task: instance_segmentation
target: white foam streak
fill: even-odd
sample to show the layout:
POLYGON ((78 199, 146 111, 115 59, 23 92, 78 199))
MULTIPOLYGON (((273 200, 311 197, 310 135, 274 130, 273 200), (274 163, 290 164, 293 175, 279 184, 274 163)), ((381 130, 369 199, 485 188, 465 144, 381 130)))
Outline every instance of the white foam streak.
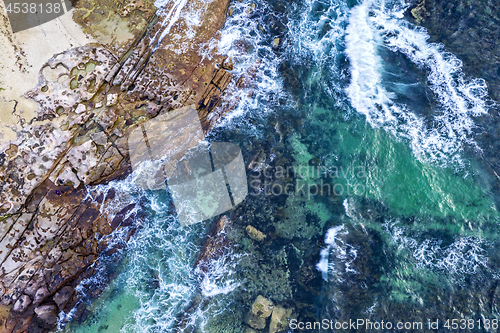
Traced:
MULTIPOLYGON (((320 260, 316 266, 316 267, 322 274, 322 278, 326 281, 328 281, 328 276, 337 274, 340 267, 336 267, 335 260, 330 260, 330 254, 334 255, 336 260, 341 262, 344 264, 345 272, 354 274, 358 273, 351 267, 351 265, 357 257, 357 250, 351 245, 343 241, 339 236, 349 234, 344 225, 341 225, 330 228, 325 235, 325 242, 326 246, 320 252, 320 260)), ((342 281, 342 277, 337 277, 337 281, 342 281)))
MULTIPOLYGON (((293 103, 283 88, 283 81, 278 69, 282 61, 274 51, 271 45, 272 36, 259 28, 267 25, 258 18, 249 19, 247 11, 252 1, 235 2, 231 4, 233 11, 232 15, 227 17, 226 23, 221 32, 220 40, 213 40, 209 48, 216 48, 218 53, 226 55, 234 61, 234 68, 231 73, 235 79, 229 85, 225 94, 225 101, 222 107, 226 107, 231 104, 236 104, 235 108, 218 123, 216 127, 232 128, 236 127, 240 130, 245 130, 254 135, 258 134, 259 130, 256 126, 249 124, 248 119, 249 114, 256 117, 264 118, 273 111, 273 107, 283 100, 293 103), (242 88, 235 85, 241 77, 248 79, 246 87, 242 88)), ((257 10, 265 12, 268 5, 265 1, 256 1, 257 10)))
POLYGON ((151 41, 155 43, 152 53, 154 53, 157 49, 165 37, 169 34, 172 27, 178 20, 180 16, 182 10, 185 6, 187 4, 187 0, 174 0, 176 1, 165 16, 165 7, 169 4, 170 0, 158 0, 154 3, 157 8, 161 8, 158 16, 163 20, 162 25, 167 27, 159 29, 151 41), (161 32, 160 36, 157 40, 157 36, 161 32))
POLYGON ((158 209, 157 216, 145 225, 136 237, 131 240, 129 254, 127 289, 140 301, 140 307, 133 312, 134 321, 121 331, 126 332, 154 332, 158 331, 168 332, 173 329, 177 314, 185 308, 196 291, 196 277, 192 272, 192 259, 199 249, 192 243, 193 229, 188 227, 181 228, 175 218, 168 216, 163 208, 156 204, 158 209), (156 281, 156 288, 152 288, 150 281, 152 272, 156 281))
POLYGON ((352 106, 367 117, 367 121, 378 127, 383 124, 390 124, 395 122, 395 118, 391 109, 391 97, 387 91, 381 87, 382 81, 380 73, 382 72, 382 66, 380 57, 376 56, 377 52, 376 48, 378 43, 375 39, 377 35, 373 32, 368 20, 369 10, 371 3, 367 1, 352 9, 350 19, 350 23, 346 31, 346 52, 352 64, 351 71, 351 84, 348 89, 348 94, 351 100, 352 106), (359 52, 360 48, 364 52, 359 52))
MULTIPOLYGON (((136 186, 136 179, 138 174, 140 174, 140 169, 139 172, 134 172, 128 176, 125 180, 112 181, 107 184, 102 184, 94 186, 87 186, 87 196, 83 200, 89 199, 94 203, 99 196, 103 196, 102 202, 109 200, 105 205, 98 204, 99 209, 101 214, 105 213, 109 220, 112 220, 118 212, 127 206, 133 203, 137 203, 138 198, 143 194, 143 190, 136 186), (108 200, 111 191, 115 193, 114 198, 108 200)), ((126 218, 137 212, 140 207, 137 206, 128 212, 126 218)))
POLYGON ((416 267, 431 269, 437 272, 443 272, 450 275, 452 279, 458 281, 462 280, 469 275, 476 275, 480 269, 488 272, 488 257, 485 248, 490 245, 483 240, 476 237, 470 236, 458 237, 454 242, 449 245, 445 246, 441 239, 427 239, 420 241, 405 235, 405 230, 397 221, 385 223, 385 228, 392 236, 393 242, 398 245, 399 250, 405 249, 411 252, 416 267))
POLYGON ((230 252, 227 253, 211 261, 210 260, 208 272, 203 272, 199 269, 195 272, 199 275, 201 292, 206 297, 213 297, 219 295, 225 295, 234 291, 241 284, 235 281, 236 267, 238 256, 234 255, 230 252))
POLYGON ((341 67, 345 30, 345 26, 348 19, 348 7, 345 1, 339 0, 306 0, 303 5, 298 5, 296 10, 300 11, 298 20, 290 20, 287 27, 290 31, 290 36, 294 36, 294 42, 291 57, 300 64, 306 67, 312 67, 310 73, 307 83, 311 85, 315 83, 319 83, 323 91, 327 94, 332 97, 337 107, 345 108, 344 99, 343 82, 345 74, 341 67), (318 18, 318 7, 327 7, 320 16, 318 18), (330 67, 331 71, 325 72, 322 67, 330 67))

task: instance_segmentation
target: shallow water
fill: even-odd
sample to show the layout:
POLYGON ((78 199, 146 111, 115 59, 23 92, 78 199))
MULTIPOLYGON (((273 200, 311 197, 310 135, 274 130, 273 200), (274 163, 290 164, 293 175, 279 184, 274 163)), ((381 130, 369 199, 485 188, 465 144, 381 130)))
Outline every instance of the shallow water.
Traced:
MULTIPOLYGON (((295 317, 303 321, 366 319, 374 321, 441 321, 439 332, 444 332, 445 319, 474 319, 475 331, 496 331, 477 328, 477 320, 495 319, 498 314, 499 217, 497 207, 498 193, 493 193, 493 176, 481 167, 482 150, 476 139, 481 117, 488 115, 490 102, 484 80, 464 75, 460 61, 441 45, 429 43, 426 31, 409 23, 402 15, 407 5, 402 1, 363 0, 358 2, 335 0, 306 0, 295 3, 279 1, 255 1, 255 12, 247 12, 252 1, 235 2, 217 47, 235 59, 235 76, 246 72, 261 60, 254 81, 245 90, 232 92, 239 105, 208 136, 209 141, 227 141, 239 144, 246 164, 260 156, 248 172, 249 197, 228 214, 233 222, 227 236, 230 244, 205 272, 193 267, 212 220, 182 228, 176 217, 168 194, 134 188, 132 174, 128 179, 97 190, 119 189, 124 203, 140 202, 139 231, 121 252, 102 261, 114 274, 99 300, 85 299, 89 304, 87 316, 75 318, 63 329, 73 332, 244 332, 244 319, 255 297, 260 294, 294 310, 295 317), (267 234, 273 240, 260 244, 249 239, 243 229, 250 224, 267 234), (274 49, 270 42, 279 36, 280 48, 274 49)), ((81 286, 83 292, 103 277, 99 275, 81 286)))

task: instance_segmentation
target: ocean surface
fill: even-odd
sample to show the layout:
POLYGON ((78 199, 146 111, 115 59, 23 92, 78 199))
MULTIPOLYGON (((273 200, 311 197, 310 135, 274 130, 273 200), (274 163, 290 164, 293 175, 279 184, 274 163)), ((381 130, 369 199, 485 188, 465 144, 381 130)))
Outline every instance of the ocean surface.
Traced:
MULTIPOLYGON (((214 219, 181 228, 169 192, 146 191, 135 186, 135 174, 108 185, 88 188, 91 198, 114 189, 113 209, 137 203, 130 213, 136 233, 125 243, 129 229, 120 229, 108 238, 109 250, 94 267, 95 275, 80 284, 86 310, 60 314, 60 329, 67 332, 245 332, 245 316, 257 294, 293 310, 298 321, 320 321, 324 319, 341 322, 360 319, 391 322, 440 322, 439 332, 451 331, 443 326, 448 319, 465 319, 474 322, 473 332, 497 332, 492 323, 500 312, 500 280, 499 193, 494 191, 495 175, 484 167, 482 146, 489 144, 476 138, 488 129, 481 127, 494 105, 483 79, 464 74, 461 61, 442 45, 430 42, 426 30, 409 22, 405 14, 409 3, 393 0, 304 0, 298 1, 244 0, 233 2, 220 40, 211 45, 234 59, 234 76, 254 73, 243 90, 232 87, 227 97, 238 104, 208 135, 206 140, 236 143, 242 149, 250 192, 244 202, 225 214, 231 219, 224 248, 202 269, 195 264, 214 219), (249 239, 244 230, 250 224, 269 236, 263 244, 249 239), (279 38, 279 47, 272 46, 274 38, 279 38)), ((183 12, 184 2, 179 1, 173 20, 196 13, 183 12)))

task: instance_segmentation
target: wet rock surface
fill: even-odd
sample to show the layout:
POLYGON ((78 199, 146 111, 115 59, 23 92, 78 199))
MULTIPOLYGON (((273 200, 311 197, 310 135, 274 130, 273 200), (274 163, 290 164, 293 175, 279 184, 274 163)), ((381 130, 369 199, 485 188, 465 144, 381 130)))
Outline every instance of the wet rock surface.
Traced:
POLYGON ((57 307, 53 305, 45 305, 37 307, 34 311, 37 317, 38 324, 43 328, 47 328, 48 329, 52 328, 56 324, 57 316, 57 307))

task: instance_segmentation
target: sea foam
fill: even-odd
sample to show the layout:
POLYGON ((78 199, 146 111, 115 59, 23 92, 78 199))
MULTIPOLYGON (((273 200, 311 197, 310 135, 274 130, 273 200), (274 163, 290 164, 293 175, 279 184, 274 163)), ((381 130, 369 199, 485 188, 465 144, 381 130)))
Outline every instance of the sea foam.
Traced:
POLYGON ((411 24, 402 17, 407 7, 404 2, 393 2, 389 4, 380 0, 366 0, 351 10, 345 39, 346 53, 350 62, 351 81, 346 91, 353 107, 360 113, 364 114, 368 122, 374 127, 384 128, 399 137, 408 139, 415 154, 419 159, 443 166, 452 164, 463 165, 461 154, 466 144, 479 149, 474 140, 475 118, 488 113, 487 100, 487 88, 484 80, 467 78, 461 70, 462 62, 452 54, 446 51, 442 45, 428 42, 429 36, 425 29, 411 24), (380 53, 381 48, 403 54, 419 68, 425 72, 428 84, 433 93, 437 105, 428 119, 418 115, 407 105, 396 102, 396 96, 387 90, 387 84, 382 77, 385 72, 380 53))

